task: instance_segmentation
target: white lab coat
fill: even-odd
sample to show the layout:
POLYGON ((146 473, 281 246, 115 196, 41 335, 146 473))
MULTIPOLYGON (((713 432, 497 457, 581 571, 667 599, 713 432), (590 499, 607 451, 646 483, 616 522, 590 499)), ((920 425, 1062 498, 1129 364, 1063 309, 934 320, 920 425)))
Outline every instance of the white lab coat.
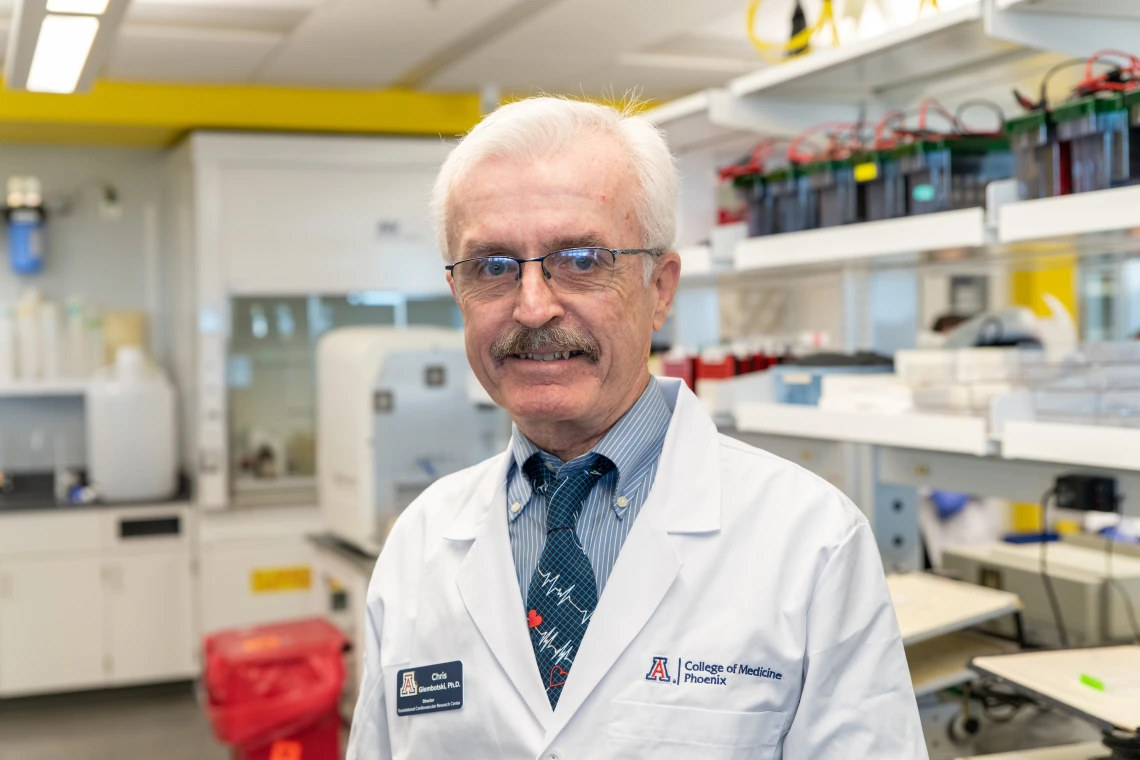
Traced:
POLYGON ((376 566, 367 596, 365 670, 350 739, 349 760, 476 758, 610 759, 921 760, 927 756, 911 682, 876 543, 864 516, 830 484, 790 463, 719 434, 695 396, 678 381, 661 380, 673 414, 654 485, 620 553, 577 654, 556 711, 551 710, 536 664, 508 537, 505 487, 508 453, 434 483, 397 521, 376 566), (463 666, 463 706, 458 710, 397 717, 398 670, 458 660, 463 666))

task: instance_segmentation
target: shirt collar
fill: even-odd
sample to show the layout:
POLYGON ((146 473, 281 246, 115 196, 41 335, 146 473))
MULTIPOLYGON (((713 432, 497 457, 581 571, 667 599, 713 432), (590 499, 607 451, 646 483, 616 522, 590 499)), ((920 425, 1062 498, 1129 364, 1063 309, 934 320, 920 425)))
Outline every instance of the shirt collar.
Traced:
POLYGON ((615 503, 611 505, 620 520, 625 510, 617 506, 616 500, 628 486, 635 485, 630 481, 646 472, 650 463, 660 452, 672 414, 656 378, 651 376, 648 386, 632 407, 623 415, 590 452, 563 464, 556 457, 541 450, 514 426, 510 446, 513 461, 508 473, 508 505, 520 504, 519 510, 509 512, 510 519, 518 518, 534 494, 528 478, 522 472, 522 465, 537 452, 546 464, 555 468, 559 475, 568 475, 586 465, 593 454, 602 454, 616 465, 617 477, 614 493, 615 503))

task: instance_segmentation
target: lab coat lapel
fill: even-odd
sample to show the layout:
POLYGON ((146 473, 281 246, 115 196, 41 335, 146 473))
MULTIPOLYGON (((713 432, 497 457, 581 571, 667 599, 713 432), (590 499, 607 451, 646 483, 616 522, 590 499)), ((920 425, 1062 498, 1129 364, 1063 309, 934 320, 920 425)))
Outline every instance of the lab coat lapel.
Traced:
POLYGON ((527 628, 524 607, 513 563, 507 523, 506 500, 506 474, 511 458, 506 454, 484 477, 445 535, 451 541, 474 540, 472 545, 458 572, 457 587, 467 611, 492 652, 543 728, 547 728, 552 717, 551 707, 539 676, 527 628))
POLYGON ((662 379, 662 390, 673 403, 674 413, 663 447, 655 482, 619 554, 576 657, 547 734, 548 743, 566 725, 656 611, 680 572, 684 560, 672 533, 712 533, 720 528, 721 498, 718 431, 693 394, 685 386, 662 379))

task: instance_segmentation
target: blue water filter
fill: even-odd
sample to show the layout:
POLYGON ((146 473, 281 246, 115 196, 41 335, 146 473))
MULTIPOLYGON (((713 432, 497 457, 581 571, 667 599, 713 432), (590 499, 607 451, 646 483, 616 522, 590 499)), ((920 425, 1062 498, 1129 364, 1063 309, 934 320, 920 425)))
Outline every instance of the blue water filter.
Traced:
POLYGON ((43 209, 32 207, 10 209, 8 213, 8 241, 10 262, 13 272, 20 275, 33 275, 43 271, 45 250, 44 241, 45 217, 43 209))

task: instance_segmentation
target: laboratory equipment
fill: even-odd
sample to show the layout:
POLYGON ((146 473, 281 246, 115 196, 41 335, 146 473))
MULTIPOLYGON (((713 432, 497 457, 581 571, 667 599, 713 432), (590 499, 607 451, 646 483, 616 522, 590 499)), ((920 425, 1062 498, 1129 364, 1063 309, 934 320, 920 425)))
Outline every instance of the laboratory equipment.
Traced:
MULTIPOLYGON (((1126 598, 1140 604, 1140 559, 1118 554, 1107 564, 1104 547, 1091 547, 1061 539, 1046 546, 1046 568, 1056 592, 1060 616, 1072 646, 1094 646, 1131 640, 1135 633, 1131 626, 1126 598)), ((1054 645, 1060 638, 1042 574, 1041 547, 1040 543, 1018 544, 998 542, 979 546, 943 548, 943 568, 951 577, 993 588, 1016 593, 1022 601, 1025 637, 1031 644, 1054 645)), ((1016 635, 1008 620, 987 624, 987 630, 1004 635, 1016 635)))
POLYGON ((1071 194, 1071 146, 1060 142, 1056 138, 1056 127, 1045 110, 1037 110, 1007 122, 1006 133, 1009 138, 1014 156, 1015 176, 1018 182, 1019 198, 1027 200, 1071 194))
POLYGON ((1130 155, 1129 113, 1121 94, 1111 94, 1077 99, 1058 106, 1052 114, 1058 141, 1068 145, 1071 156, 1072 192, 1077 193, 1096 191, 1131 184, 1140 178, 1134 175, 1135 159, 1130 155))
POLYGON ((1008 140, 999 137, 971 135, 960 135, 911 143, 900 147, 895 150, 905 189, 906 212, 909 216, 983 206, 986 200, 986 186, 991 182, 1010 178, 1014 172, 1014 163, 1008 140))
POLYGON ((899 170, 898 159, 893 150, 874 150, 855 157, 852 173, 856 185, 858 221, 877 221, 906 216, 906 187, 899 170))
POLYGON ((45 251, 44 234, 46 219, 40 181, 36 177, 9 177, 7 200, 4 210, 8 225, 8 243, 10 264, 13 272, 22 276, 39 274, 43 271, 45 251))
POLYGON ((857 190, 855 184, 852 161, 846 159, 817 161, 805 164, 802 169, 807 189, 808 202, 818 220, 818 226, 822 228, 844 225, 859 221, 857 190))
POLYGON ((810 203, 808 186, 804 180, 802 171, 796 167, 777 169, 765 177, 767 192, 771 197, 773 212, 775 216, 774 233, 794 232, 818 228, 818 206, 810 203))
POLYGON ((505 450, 510 424, 504 411, 483 401, 473 402, 468 387, 469 368, 461 330, 412 326, 405 329, 375 327, 336 329, 322 338, 318 348, 318 488, 324 525, 336 537, 366 551, 377 554, 394 520, 421 492, 439 478, 477 463, 505 450))
POLYGON ((118 350, 114 365, 98 371, 86 389, 87 441, 87 460, 91 484, 102 500, 119 502, 167 499, 174 495, 178 486, 174 389, 162 370, 151 365, 138 348, 125 347, 118 350))
POLYGON ((891 359, 868 353, 862 352, 852 355, 819 354, 790 360, 769 370, 773 375, 773 387, 775 402, 780 403, 811 406, 819 406, 824 377, 836 374, 890 374, 893 370, 891 359))

